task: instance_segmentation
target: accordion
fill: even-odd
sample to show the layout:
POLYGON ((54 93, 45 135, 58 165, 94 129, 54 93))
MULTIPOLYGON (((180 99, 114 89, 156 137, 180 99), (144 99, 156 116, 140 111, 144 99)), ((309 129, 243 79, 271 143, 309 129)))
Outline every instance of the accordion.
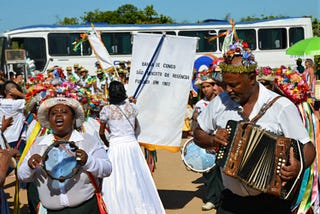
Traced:
POLYGON ((226 127, 230 134, 228 146, 220 146, 216 158, 216 164, 222 168, 223 172, 227 175, 238 178, 249 186, 260 191, 277 196, 283 199, 292 199, 301 174, 303 170, 303 165, 302 144, 297 141, 296 140, 273 134, 250 122, 229 120, 226 127), (281 166, 289 164, 289 155, 291 146, 294 150, 294 157, 301 161, 301 166, 299 174, 296 179, 289 180, 286 185, 282 186, 282 181, 280 175, 281 166))

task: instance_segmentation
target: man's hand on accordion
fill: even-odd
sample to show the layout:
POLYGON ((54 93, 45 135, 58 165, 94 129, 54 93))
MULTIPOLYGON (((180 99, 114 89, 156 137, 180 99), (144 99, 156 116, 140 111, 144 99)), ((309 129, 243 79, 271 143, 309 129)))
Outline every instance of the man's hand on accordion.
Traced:
POLYGON ((282 183, 283 187, 286 183, 286 181, 290 180, 297 177, 299 175, 300 167, 300 161, 295 158, 294 155, 294 151, 292 147, 290 148, 289 163, 286 165, 284 164, 281 169, 280 176, 283 181, 284 179, 284 182, 282 183))
POLYGON ((220 144, 224 146, 228 146, 227 145, 229 141, 229 137, 230 135, 227 129, 223 128, 219 128, 215 133, 214 138, 214 143, 216 144, 220 144))

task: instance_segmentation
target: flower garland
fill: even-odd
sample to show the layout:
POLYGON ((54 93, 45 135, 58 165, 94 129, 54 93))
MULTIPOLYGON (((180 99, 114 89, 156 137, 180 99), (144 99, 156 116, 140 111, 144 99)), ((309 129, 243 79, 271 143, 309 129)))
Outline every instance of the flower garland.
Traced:
POLYGON ((308 97, 309 87, 306 80, 304 76, 302 75, 297 71, 292 71, 289 69, 284 70, 284 69, 283 65, 280 69, 285 71, 275 79, 275 85, 280 91, 283 94, 293 102, 296 104, 300 103, 307 100, 308 97))
POLYGON ((41 73, 29 78, 27 81, 27 87, 26 102, 28 107, 27 109, 31 110, 30 105, 40 104, 45 100, 51 97, 66 97, 73 98, 79 101, 88 112, 92 111, 97 112, 108 102, 107 98, 105 96, 96 94, 91 94, 89 91, 82 87, 64 79, 64 75, 61 75, 60 69, 56 69, 57 72, 52 72, 46 77, 41 73))

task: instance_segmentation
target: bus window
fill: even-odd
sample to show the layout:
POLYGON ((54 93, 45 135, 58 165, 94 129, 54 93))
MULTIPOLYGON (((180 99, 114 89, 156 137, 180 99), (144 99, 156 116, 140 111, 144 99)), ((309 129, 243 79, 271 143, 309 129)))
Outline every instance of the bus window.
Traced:
POLYGON ((43 38, 31 38, 27 37, 29 38, 12 38, 11 43, 11 48, 14 49, 25 49, 26 53, 26 57, 31 59, 35 61, 35 66, 37 70, 43 70, 45 65, 47 61, 46 52, 45 39, 43 38))
POLYGON ((91 55, 91 50, 90 45, 88 41, 83 42, 82 44, 82 48, 80 48, 75 51, 73 49, 73 43, 78 39, 80 39, 80 34, 78 33, 49 33, 48 36, 49 51, 49 55, 56 56, 74 56, 91 55))
POLYGON ((214 29, 209 31, 181 31, 177 34, 181 36, 197 37, 199 38, 197 52, 213 52, 217 51, 217 43, 214 39, 213 41, 209 43, 208 40, 211 36, 212 37, 215 33, 214 29))
POLYGON ((132 53, 131 34, 128 32, 124 32, 126 33, 102 33, 101 37, 110 55, 130 54, 132 53))
POLYGON ((259 49, 263 50, 282 49, 286 49, 287 47, 287 40, 286 29, 284 28, 276 28, 274 29, 259 29, 258 32, 259 49))
POLYGON ((165 33, 168 35, 176 35, 176 32, 172 31, 166 31, 165 33))
POLYGON ((304 29, 301 27, 293 27, 295 28, 290 28, 289 31, 289 42, 290 46, 291 46, 297 42, 304 39, 305 37, 304 33, 304 29))
POLYGON ((238 36, 239 39, 248 43, 248 47, 252 50, 255 50, 257 46, 256 45, 256 31, 253 29, 243 30, 245 29, 238 29, 240 30, 236 30, 236 32, 238 36))

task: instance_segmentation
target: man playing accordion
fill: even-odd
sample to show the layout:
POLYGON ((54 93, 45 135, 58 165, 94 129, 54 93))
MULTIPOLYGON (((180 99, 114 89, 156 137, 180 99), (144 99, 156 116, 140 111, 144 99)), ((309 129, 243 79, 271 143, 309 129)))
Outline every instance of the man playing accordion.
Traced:
MULTIPOLYGON (((229 120, 240 121, 250 121, 258 115, 263 107, 279 95, 274 92, 269 90, 256 80, 256 72, 257 64, 254 59, 253 55, 245 42, 236 42, 230 46, 228 51, 224 55, 224 62, 219 64, 222 71, 223 80, 226 85, 226 91, 222 93, 213 100, 210 103, 197 119, 198 125, 194 132, 194 140, 196 144, 204 148, 210 148, 224 146, 228 146, 230 134, 226 128, 226 126, 229 120)), ((261 191, 248 185, 239 179, 222 173, 223 182, 226 189, 222 192, 222 196, 219 208, 216 214, 247 213, 291 213, 291 201, 261 191)), ((285 97, 280 97, 267 109, 255 123, 263 129, 280 136, 294 139, 303 144, 303 166, 308 167, 314 160, 316 152, 295 105, 290 100, 285 97)), ((283 185, 290 180, 295 179, 301 172, 301 167, 300 162, 295 156, 292 147, 289 154, 289 161, 281 166, 280 175, 283 185)))

